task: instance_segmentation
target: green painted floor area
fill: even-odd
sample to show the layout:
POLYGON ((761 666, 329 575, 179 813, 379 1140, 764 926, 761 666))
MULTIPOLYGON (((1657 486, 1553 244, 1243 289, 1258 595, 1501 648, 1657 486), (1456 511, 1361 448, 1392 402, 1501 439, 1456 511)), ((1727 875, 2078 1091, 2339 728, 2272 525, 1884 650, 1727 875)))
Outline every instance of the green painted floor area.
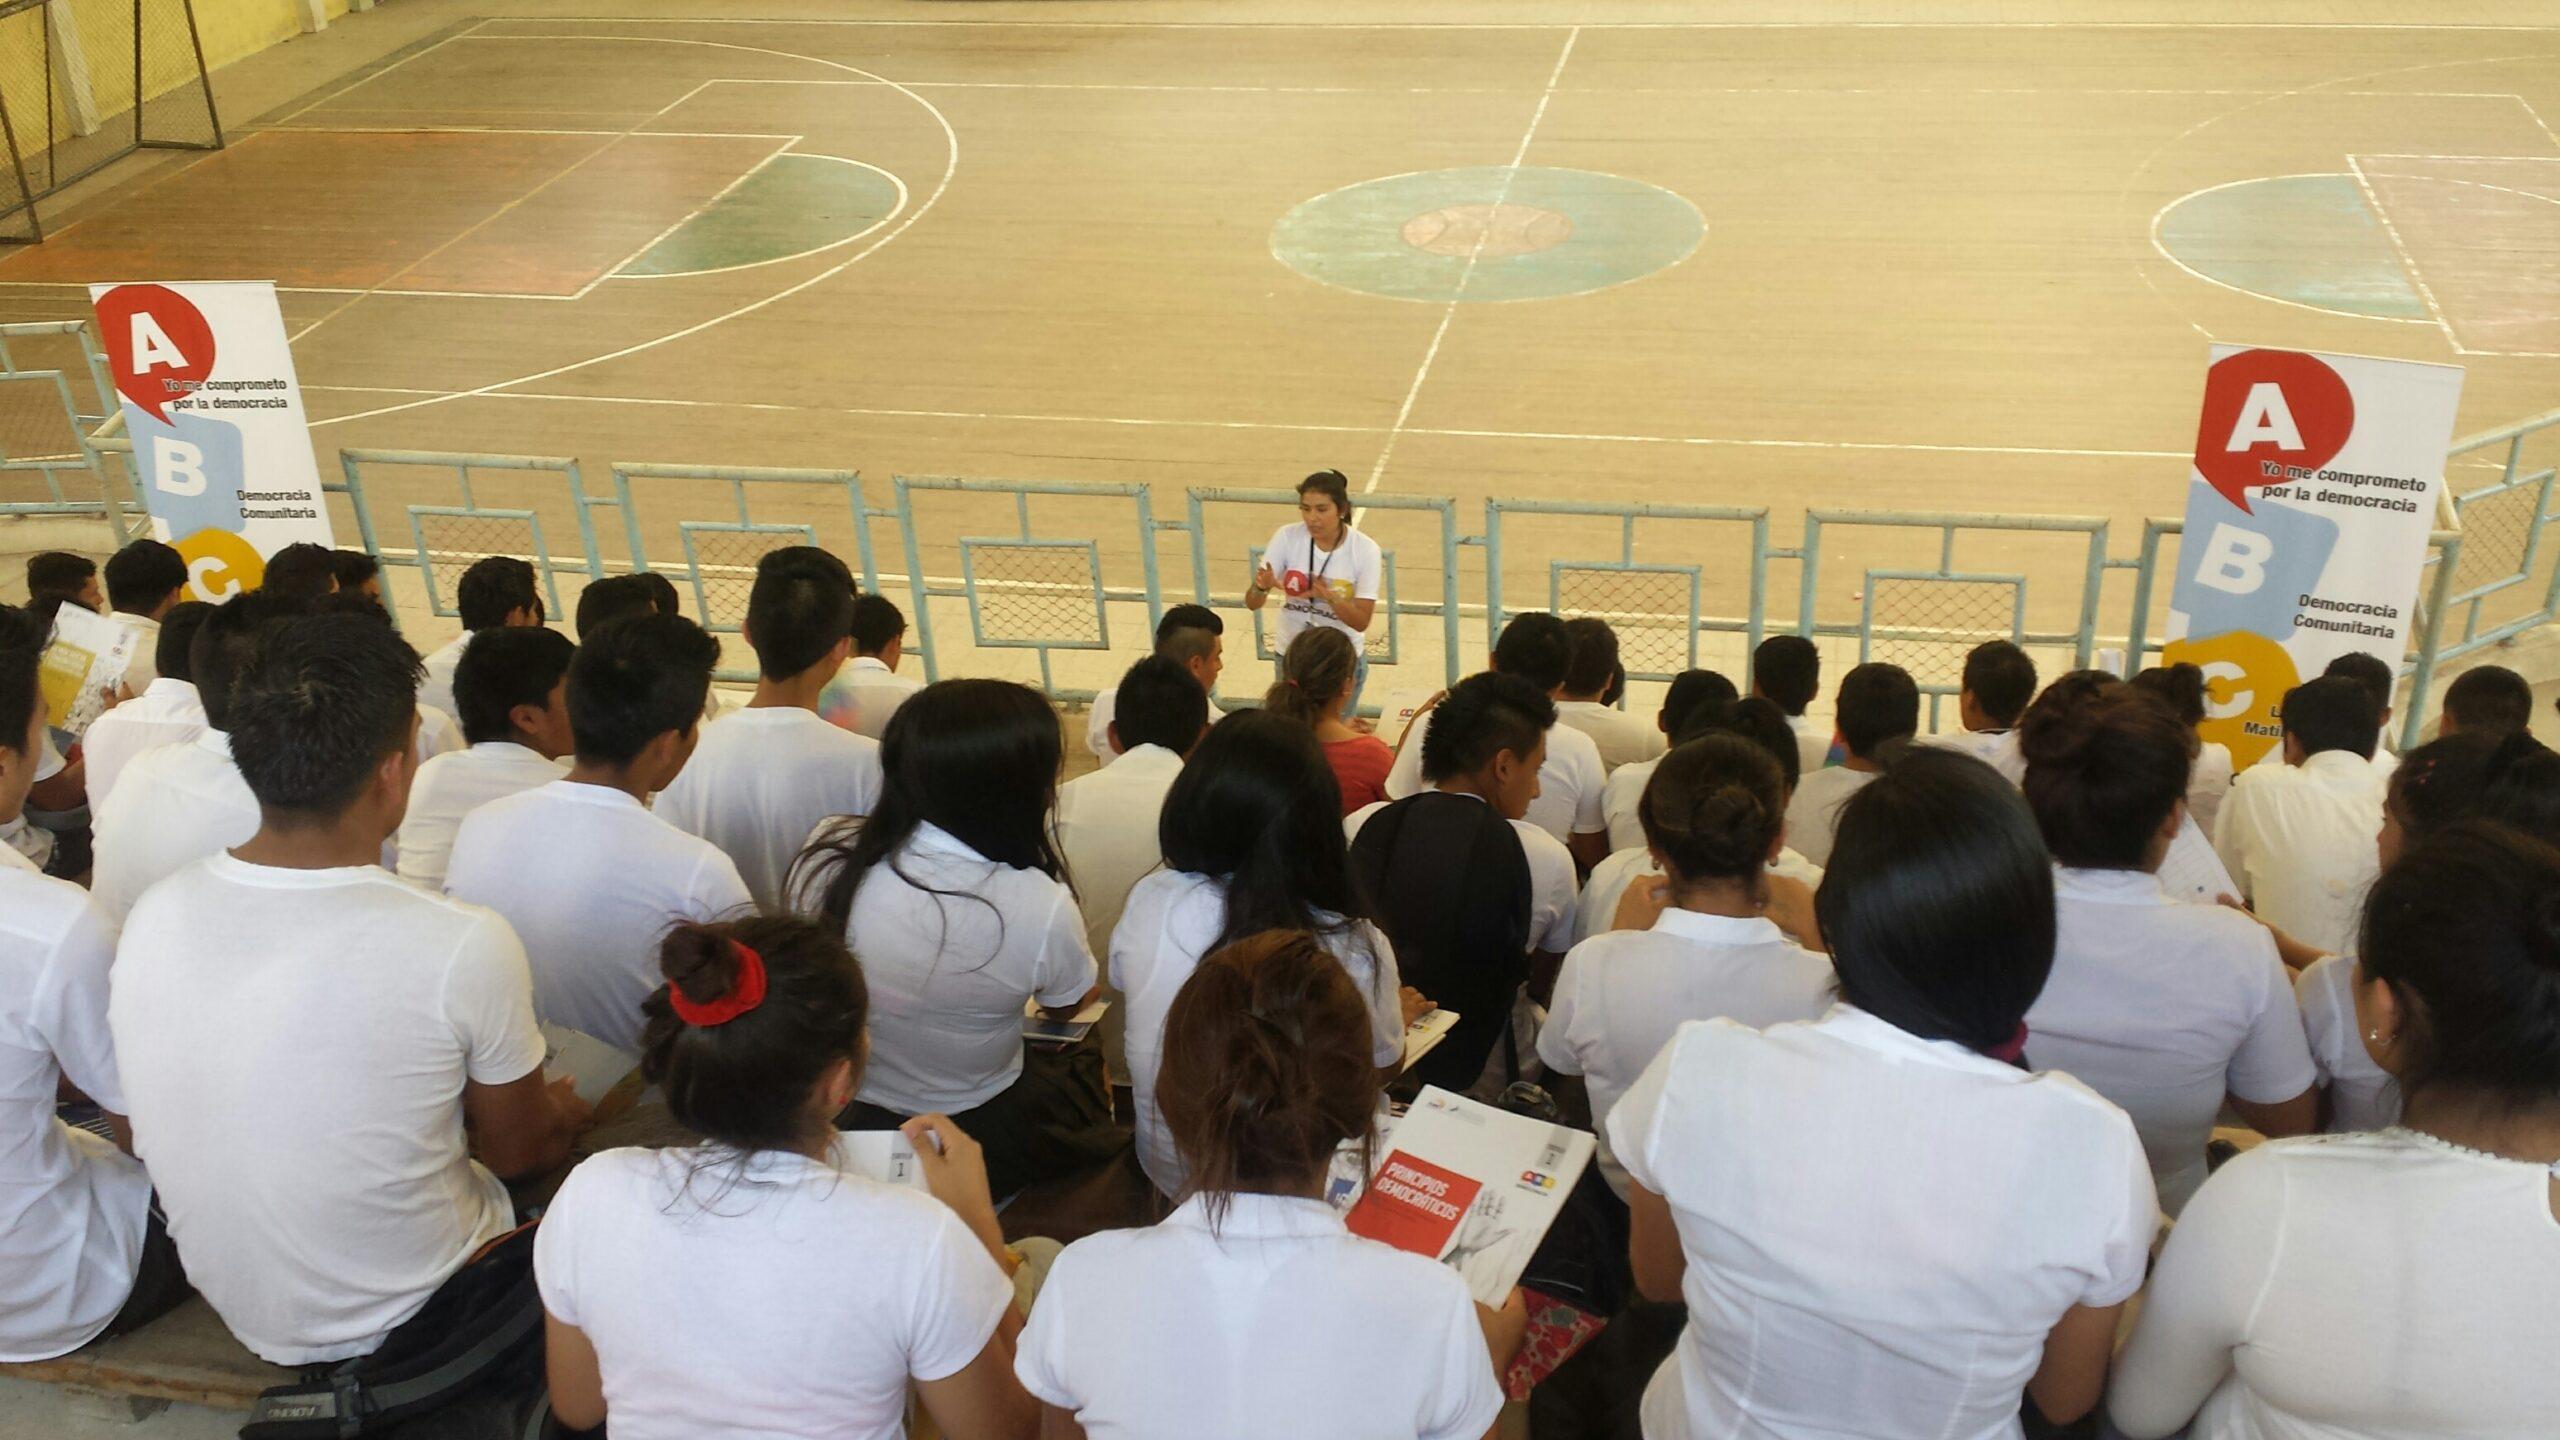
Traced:
POLYGON ((1540 299, 1585 293, 1652 275, 1687 258, 1704 238, 1706 223, 1694 204, 1670 191, 1632 179, 1595 172, 1537 167, 1476 167, 1394 176, 1357 184, 1302 202, 1276 224, 1271 241, 1274 256, 1310 279, 1364 293, 1405 300, 1489 302, 1540 299), (1538 247, 1521 253, 1476 253, 1465 244, 1424 249, 1434 214, 1466 207, 1498 207, 1520 216, 1543 215, 1517 241, 1538 247))
POLYGON ((2384 229, 2352 175, 2326 174, 2272 177, 2217 187, 2186 196, 2163 213, 2156 230, 2160 245, 2175 260, 2203 277, 2252 294, 2354 315, 2421 320, 2429 317, 2384 229))
POLYGON ((783 259, 844 243, 892 217, 904 203, 902 187, 888 174, 858 162, 817 155, 781 154, 747 176, 741 183, 615 273, 621 276, 668 276, 701 273, 783 259))

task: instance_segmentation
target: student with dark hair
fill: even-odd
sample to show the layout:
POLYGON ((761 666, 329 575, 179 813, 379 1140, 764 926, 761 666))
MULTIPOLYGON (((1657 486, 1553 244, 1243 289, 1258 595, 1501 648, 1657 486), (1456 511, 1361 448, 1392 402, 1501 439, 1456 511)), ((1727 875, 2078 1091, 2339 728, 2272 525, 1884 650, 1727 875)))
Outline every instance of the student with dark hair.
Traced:
POLYGON ((578 636, 582 638, 614 620, 636 615, 660 614, 648 573, 629 573, 592 580, 581 590, 573 615, 573 624, 578 636))
POLYGON ((1434 710, 1432 732, 1418 743, 1427 790, 1357 811, 1343 823, 1352 837, 1352 870, 1375 907, 1374 919, 1393 944, 1405 981, 1461 1017, 1447 1039, 1413 1069, 1425 1082, 1464 1092, 1487 1080, 1496 1093, 1520 1070, 1509 1019, 1524 985, 1543 996, 1571 940, 1579 889, 1572 855, 1552 834, 1525 818, 1540 789, 1542 768, 1555 721, 1553 702, 1529 680, 1491 672, 1467 678, 1448 691, 1434 710))
MULTIPOLYGON (((1714 671, 1693 668, 1672 678, 1656 718, 1658 738, 1653 757, 1631 761, 1610 771, 1602 791, 1603 816, 1612 855, 1645 844, 1637 807, 1664 749, 1694 736, 1731 713, 1741 696, 1730 680, 1714 671)), ((1787 762, 1791 778, 1798 772, 1799 760, 1787 762)), ((1762 699, 1762 704, 1775 709, 1774 703, 1762 699)))
POLYGON ((2133 1440, 2184 1432, 2203 1440, 2314 1434, 2372 1440, 2548 1434, 2560 1406, 2560 1370, 2536 1360, 2560 1349, 2560 1069, 2560 852, 2497 824, 2469 820, 2422 841, 2385 870, 2365 910, 2356 998, 2364 1045, 2408 1097, 2400 1124, 2378 1133, 2270 1143, 2235 1159, 2210 1179, 2169 1238, 2110 1395, 2110 1418, 2133 1440))
POLYGON ((1373 1044, 1370 1064, 1391 1069, 1402 1059, 1406 1015, 1394 950, 1370 920, 1349 869, 1336 787, 1307 727, 1281 716, 1251 712, 1231 716, 1212 728, 1164 801, 1160 829, 1163 868, 1137 882, 1109 945, 1110 979, 1127 999, 1127 1067, 1134 1093, 1138 1160, 1165 1195, 1185 1194, 1185 1171, 1163 1117, 1158 1088, 1166 1017, 1184 984, 1210 951, 1267 930, 1307 931, 1339 962, 1366 998, 1373 1044))
POLYGON ((1769 865, 1784 847, 1785 785, 1779 765, 1760 745, 1738 735, 1717 733, 1684 743, 1665 755, 1643 797, 1641 811, 1650 853, 1668 880, 1667 903, 1648 929, 1606 932, 1576 945, 1566 957, 1537 1047, 1550 1071, 1585 1077, 1600 1145, 1600 1174, 1623 1200, 1627 1178, 1609 1149, 1607 1121, 1612 1108, 1686 1021, 1724 1018, 1755 1028, 1819 1018, 1831 1005, 1836 980, 1829 960, 1798 945, 1769 916, 1769 865))
POLYGON ((1827 865, 1838 815, 1848 798, 1875 780, 1891 757, 1916 734, 1921 699, 1915 681, 1901 666, 1870 662, 1854 668, 1843 677, 1836 700, 1837 722, 1846 753, 1839 765, 1804 774, 1789 806, 1788 829, 1792 846, 1815 865, 1827 865))
POLYGON ((2097 1404, 2121 1306, 2141 1285, 2158 1211, 2138 1135, 2123 1112, 2068 1076, 2024 1069, 2025 1016, 2045 984, 2055 943, 2052 872, 2024 798, 1992 769, 1968 757, 1921 748, 1847 800, 1817 906, 1840 981, 1840 1003, 1818 1022, 1753 1030, 1725 1019, 1683 1026, 1609 1117, 1611 1147, 1630 1178, 1633 1278, 1646 1299, 1688 1302, 1688 1327, 1643 1400, 1647 1435, 2016 1435, 2022 1391, 2052 1423, 2070 1424, 2097 1404))
POLYGON ((2548 843, 2560 844, 2560 755, 2526 734, 2508 735, 2493 752, 2483 813, 2548 843))
POLYGON ((443 891, 455 840, 464 818, 485 804, 561 780, 573 743, 566 694, 566 675, 576 649, 566 637, 544 627, 498 627, 474 635, 455 673, 454 682, 467 748, 435 755, 420 765, 398 835, 398 874, 431 891, 443 891))
POLYGON ((267 558, 259 589, 316 603, 338 590, 336 554, 327 547, 310 542, 297 542, 283 547, 267 558))
MULTIPOLYGON (((0 1360, 50 1359, 102 1337, 123 1333, 166 1311, 188 1293, 162 1217, 153 1211, 150 1178, 130 1155, 131 1135, 106 1014, 115 931, 77 885, 45 876, 13 849, 0 845, 0 1071, 7 1075, 0 1111, 0 1209, 10 1220, 0 1228, 0 1360), (107 1113, 116 1143, 64 1126, 54 1111, 58 1087, 67 1082, 107 1113)), ((17 821, 33 779, 46 718, 38 672, 48 633, 23 611, 0 606, 0 823, 17 821)))
MULTIPOLYGON (((1188 671, 1170 656, 1152 655, 1132 664, 1117 688, 1121 699, 1109 736, 1114 754, 1102 767, 1059 787, 1055 824, 1057 844, 1073 883, 1086 924, 1089 947, 1098 957, 1105 952, 1133 885, 1162 863, 1157 824, 1167 796, 1207 728, 1208 698, 1188 671)), ((1121 1029, 1111 1016, 1125 1016, 1124 1006, 1106 1013, 1108 1048, 1121 1029)))
POLYGON ((338 593, 362 596, 389 610, 382 586, 379 560, 366 551, 342 549, 332 551, 338 593))
POLYGON ((2191 732, 2157 698, 2120 684, 2083 706, 2039 708, 2024 729, 2025 794, 2055 864, 2058 938, 2051 977, 2028 1017, 2028 1060, 2036 1069, 2065 1071, 2128 1111, 2142 1137, 2164 1212, 2174 1218, 2206 1177, 2206 1143, 2223 1105, 2268 1137, 2307 1133, 2317 1122, 2316 1073, 2288 973, 2265 929, 2223 907, 2180 903, 2163 891, 2155 875, 2183 827, 2191 732))
POLYGON ((926 682, 899 672, 908 622, 898 606, 882 594, 858 594, 852 613, 852 653, 850 661, 828 685, 821 698, 818 712, 832 723, 875 740, 880 739, 895 708, 926 682))
POLYGON ((657 816, 714 844, 730 857, 760 908, 780 908, 788 870, 812 831, 832 816, 870 814, 882 788, 879 742, 829 723, 819 715, 819 697, 849 659, 856 602, 849 573, 826 551, 814 551, 826 564, 810 563, 811 546, 770 551, 760 562, 743 621, 746 639, 758 656, 759 677, 753 699, 704 728, 700 747, 655 802, 657 816))
POLYGON ((1056 713, 1045 696, 1016 682, 963 678, 931 684, 897 709, 883 744, 885 790, 871 815, 822 825, 792 873, 795 909, 821 917, 856 946, 880 1012, 899 1023, 878 1028, 856 1101, 838 1123, 852 1129, 890 1129, 917 1115, 948 1114, 982 1144, 994 1193, 1007 1196, 1031 1181, 1080 1169, 1119 1151, 1128 1141, 1111 1122, 1108 1089, 1097 1047, 1027 1046, 1021 1032, 1026 1001, 1054 1011, 1079 1007, 1096 994, 1097 965, 1050 826, 1063 750, 1056 713))
POLYGON ((1457 1273, 1433 1260, 1351 1235, 1323 1195, 1336 1149, 1370 1140, 1380 1086, 1369 1059, 1371 1011, 1332 953, 1303 932, 1256 934, 1210 953, 1176 995, 1166 1019, 1162 1082, 1166 1120, 1190 1179, 1172 1216, 1150 1228, 1101 1232, 1067 1247, 1054 1264, 1021 1342, 1015 1368, 1027 1389, 1047 1406, 1043 1435, 1110 1435, 1135 1440, 1269 1440, 1306 1436, 1410 1436, 1422 1440, 1476 1440, 1490 1432, 1503 1405, 1496 1369, 1509 1363, 1525 1336, 1526 1314, 1516 1297, 1499 1313, 1475 1305, 1457 1273))
POLYGON ((2218 819, 2213 844, 2242 898, 2261 919, 2305 943, 2333 953, 2344 948, 2353 930, 2357 910, 2378 869, 2373 840, 2381 824, 2385 777, 2371 762, 2380 720, 2369 689, 2356 679, 2334 674, 2294 687, 2282 699, 2283 763, 2254 765, 2238 777, 2218 819))
POLYGON ((1665 751, 1667 738, 1662 729, 1631 716, 1612 697, 1623 692, 1625 678, 1618 637, 1606 621, 1593 617, 1577 617, 1564 622, 1572 657, 1558 700, 1559 721, 1587 734, 1598 749, 1605 774, 1612 775, 1626 764, 1656 759, 1665 751))
POLYGON ((1329 627, 1312 627, 1301 632, 1281 661, 1281 676, 1264 697, 1263 709, 1308 725, 1340 787, 1343 816, 1387 799, 1386 782, 1395 761, 1395 751, 1373 734, 1351 726, 1347 713, 1358 656, 1350 640, 1329 627))
POLYGON ((107 599, 99 583, 99 565, 88 557, 68 552, 50 551, 30 556, 26 563, 26 584, 30 601, 55 598, 101 614, 106 610, 107 599))
MULTIPOLYGON (((1606 779, 1598 747, 1584 731, 1568 726, 1549 729, 1538 785, 1525 817, 1568 846, 1579 870, 1588 870, 1609 854, 1608 827, 1603 807, 1606 779)), ((1488 666, 1491 673, 1522 679, 1551 700, 1560 693, 1573 659, 1572 639, 1563 621, 1543 611, 1514 615, 1498 637, 1488 666)), ((1427 784, 1423 754, 1439 700, 1417 713, 1399 741, 1397 760, 1386 782, 1387 797, 1398 800, 1420 792, 1427 784)))
MULTIPOLYGON (((189 577, 186 561, 173 546, 145 537, 132 542, 109 558, 103 569, 107 598, 113 607, 112 619, 135 638, 133 654, 124 671, 123 685, 136 696, 144 692, 159 673, 156 665, 157 643, 162 623, 171 610, 183 601, 189 577)), ((92 801, 99 793, 93 785, 92 801)))
POLYGON ((472 636, 489 629, 542 626, 547 618, 540 577, 531 562, 511 556, 485 556, 466 568, 456 585, 454 601, 463 632, 424 658, 426 679, 420 691, 420 702, 452 715, 458 712, 453 677, 472 636))
POLYGON ((2440 732, 2445 735, 2476 732, 2497 736, 2529 731, 2533 706, 2532 687, 2516 672, 2503 666, 2481 665, 2456 676, 2444 690, 2440 732))
POLYGON ((430 1300, 516 1219, 503 1179, 561 1166, 587 1112, 571 1091, 546 1083, 523 951, 500 918, 405 885, 374 863, 400 820, 412 774, 418 659, 387 627, 345 615, 280 620, 264 633, 227 697, 225 721, 262 818, 253 837, 184 869, 143 897, 123 929, 109 1011, 140 1155, 150 1167, 190 1276, 243 1344, 280 1366, 324 1365, 411 1340, 440 1313, 430 1300))
POLYGON ((869 1005, 862 975, 838 934, 805 919, 781 916, 673 929, 656 957, 667 982, 648 998, 643 1070, 697 1144, 681 1149, 609 1149, 581 1163, 559 1190, 536 1237, 534 1266, 547 1314, 549 1387, 554 1416, 565 1427, 641 1437, 752 1429, 766 1436, 900 1436, 911 1383, 942 1435, 1029 1440, 1038 1414, 1012 1372, 1020 1318, 1009 1274, 1018 1263, 1003 1241, 974 1142, 940 1116, 913 1122, 914 1154, 931 1194, 869 1174, 831 1122, 859 1085, 869 1005))
POLYGON ((2014 783, 2022 783, 2025 767, 2019 744, 2018 722, 2036 693, 2038 677, 2034 663, 2019 646, 2008 640, 1991 640, 1972 648, 1964 662, 1958 699, 1959 731, 1950 734, 1921 737, 1920 742, 1958 750, 1984 761, 2014 783))
MULTIPOLYGON (((1215 724, 1224 714, 1215 701, 1216 684, 1223 672, 1223 621, 1211 608, 1196 604, 1179 604, 1167 608, 1155 628, 1153 654, 1179 663, 1195 680, 1208 698, 1208 723, 1215 724)), ((1116 753, 1109 740, 1109 729, 1116 712, 1116 689, 1098 693, 1088 711, 1086 734, 1087 750, 1107 764, 1116 753)))
POLYGON ((305 613, 305 603, 286 595, 252 591, 211 609, 189 644, 189 665, 206 724, 190 742, 160 745, 133 758, 115 779, 114 791, 96 808, 93 896, 109 917, 120 925, 146 889, 194 862, 245 841, 258 831, 258 802, 233 759, 229 699, 238 677, 249 667, 268 629, 305 613))
POLYGON ((2191 663, 2182 663, 2148 668, 2135 675, 2129 683, 2164 702, 2195 737, 2195 756, 2191 769, 2187 801, 2189 817, 2209 838, 2217 826, 2220 809, 2234 779, 2233 757, 2226 744, 2204 739, 2200 728, 2207 719, 2207 687, 2201 668, 2191 663))
POLYGON ((2369 749, 2369 757, 2381 778, 2387 781, 2399 758, 2388 745, 2388 728, 2393 715, 2397 678, 2395 668, 2382 658, 2366 652, 2352 651, 2332 659, 2323 671, 2323 677, 2340 677, 2356 682, 2371 697, 2376 714, 2377 740, 2369 749))
POLYGON ((1384 578, 1384 556, 1377 542, 1355 528, 1347 478, 1337 469, 1307 475, 1297 486, 1299 521, 1279 527, 1265 546, 1243 601, 1249 610, 1262 610, 1276 590, 1282 597, 1281 613, 1275 627, 1274 646, 1283 655, 1300 632, 1314 624, 1340 629, 1361 653, 1350 704, 1355 711, 1367 675, 1366 633, 1373 621, 1384 578))
POLYGON ((653 614, 609 623, 580 644, 566 671, 566 697, 574 761, 561 779, 482 804, 463 819, 453 839, 445 883, 446 894, 497 911, 523 940, 531 965, 536 1011, 542 1018, 627 1050, 635 1048, 641 1027, 640 1001, 652 990, 651 958, 659 937, 676 921, 710 921, 746 911, 755 903, 734 862, 717 847, 650 811, 647 802, 686 768, 699 738, 703 700, 720 649, 717 641, 688 619, 653 614))
POLYGON ((203 733, 208 724, 187 657, 193 638, 216 607, 199 601, 181 601, 153 622, 154 676, 136 697, 101 713, 81 739, 87 788, 92 809, 102 809, 129 764, 149 749, 190 742, 203 733))
POLYGON ((1808 776, 1826 766, 1834 742, 1834 727, 1807 718, 1806 711, 1819 692, 1821 671, 1820 651, 1809 637, 1781 633, 1764 638, 1753 653, 1750 695, 1769 700, 1780 708, 1799 738, 1799 773, 1808 776))

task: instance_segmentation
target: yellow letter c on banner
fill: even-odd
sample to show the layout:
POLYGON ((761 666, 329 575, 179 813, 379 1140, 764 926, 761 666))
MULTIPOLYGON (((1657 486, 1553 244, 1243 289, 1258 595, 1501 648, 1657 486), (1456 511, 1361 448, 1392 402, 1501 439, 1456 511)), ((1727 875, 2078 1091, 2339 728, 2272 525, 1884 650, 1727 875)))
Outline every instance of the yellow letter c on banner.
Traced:
POLYGON ((254 547, 236 532, 207 528, 174 543, 187 565, 193 598, 218 603, 257 587, 263 581, 264 561, 254 547))

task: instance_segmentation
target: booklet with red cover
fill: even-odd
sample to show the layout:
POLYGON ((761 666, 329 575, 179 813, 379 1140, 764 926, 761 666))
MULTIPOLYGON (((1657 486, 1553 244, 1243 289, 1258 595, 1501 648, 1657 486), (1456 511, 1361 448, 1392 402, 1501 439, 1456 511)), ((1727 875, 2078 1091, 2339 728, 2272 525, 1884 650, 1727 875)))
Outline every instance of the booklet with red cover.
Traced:
POLYGON ((1427 1086, 1402 1118, 1382 1127, 1367 1185, 1338 1175, 1329 1192, 1353 1233, 1443 1261, 1460 1271, 1477 1299, 1496 1308, 1506 1300, 1594 1152, 1595 1140, 1591 1133, 1521 1116, 1427 1086))

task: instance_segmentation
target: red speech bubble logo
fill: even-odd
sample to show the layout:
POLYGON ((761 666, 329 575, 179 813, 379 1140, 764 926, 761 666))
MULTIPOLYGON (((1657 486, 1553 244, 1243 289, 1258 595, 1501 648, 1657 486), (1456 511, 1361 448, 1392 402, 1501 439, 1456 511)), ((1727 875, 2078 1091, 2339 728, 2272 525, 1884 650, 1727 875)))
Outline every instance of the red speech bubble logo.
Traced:
POLYGON ((2336 371, 2315 356, 2299 352, 2248 350, 2226 357, 2209 368, 2193 464, 2210 486, 2245 513, 2251 509, 2245 492, 2251 488, 2291 483, 2324 466, 2342 449, 2354 426, 2354 404, 2350 390, 2336 371))
POLYGON ((216 349, 212 328, 197 308, 182 295, 159 284, 118 285, 95 302, 101 337, 119 393, 166 424, 166 405, 191 393, 196 383, 208 378, 215 367, 216 349))

